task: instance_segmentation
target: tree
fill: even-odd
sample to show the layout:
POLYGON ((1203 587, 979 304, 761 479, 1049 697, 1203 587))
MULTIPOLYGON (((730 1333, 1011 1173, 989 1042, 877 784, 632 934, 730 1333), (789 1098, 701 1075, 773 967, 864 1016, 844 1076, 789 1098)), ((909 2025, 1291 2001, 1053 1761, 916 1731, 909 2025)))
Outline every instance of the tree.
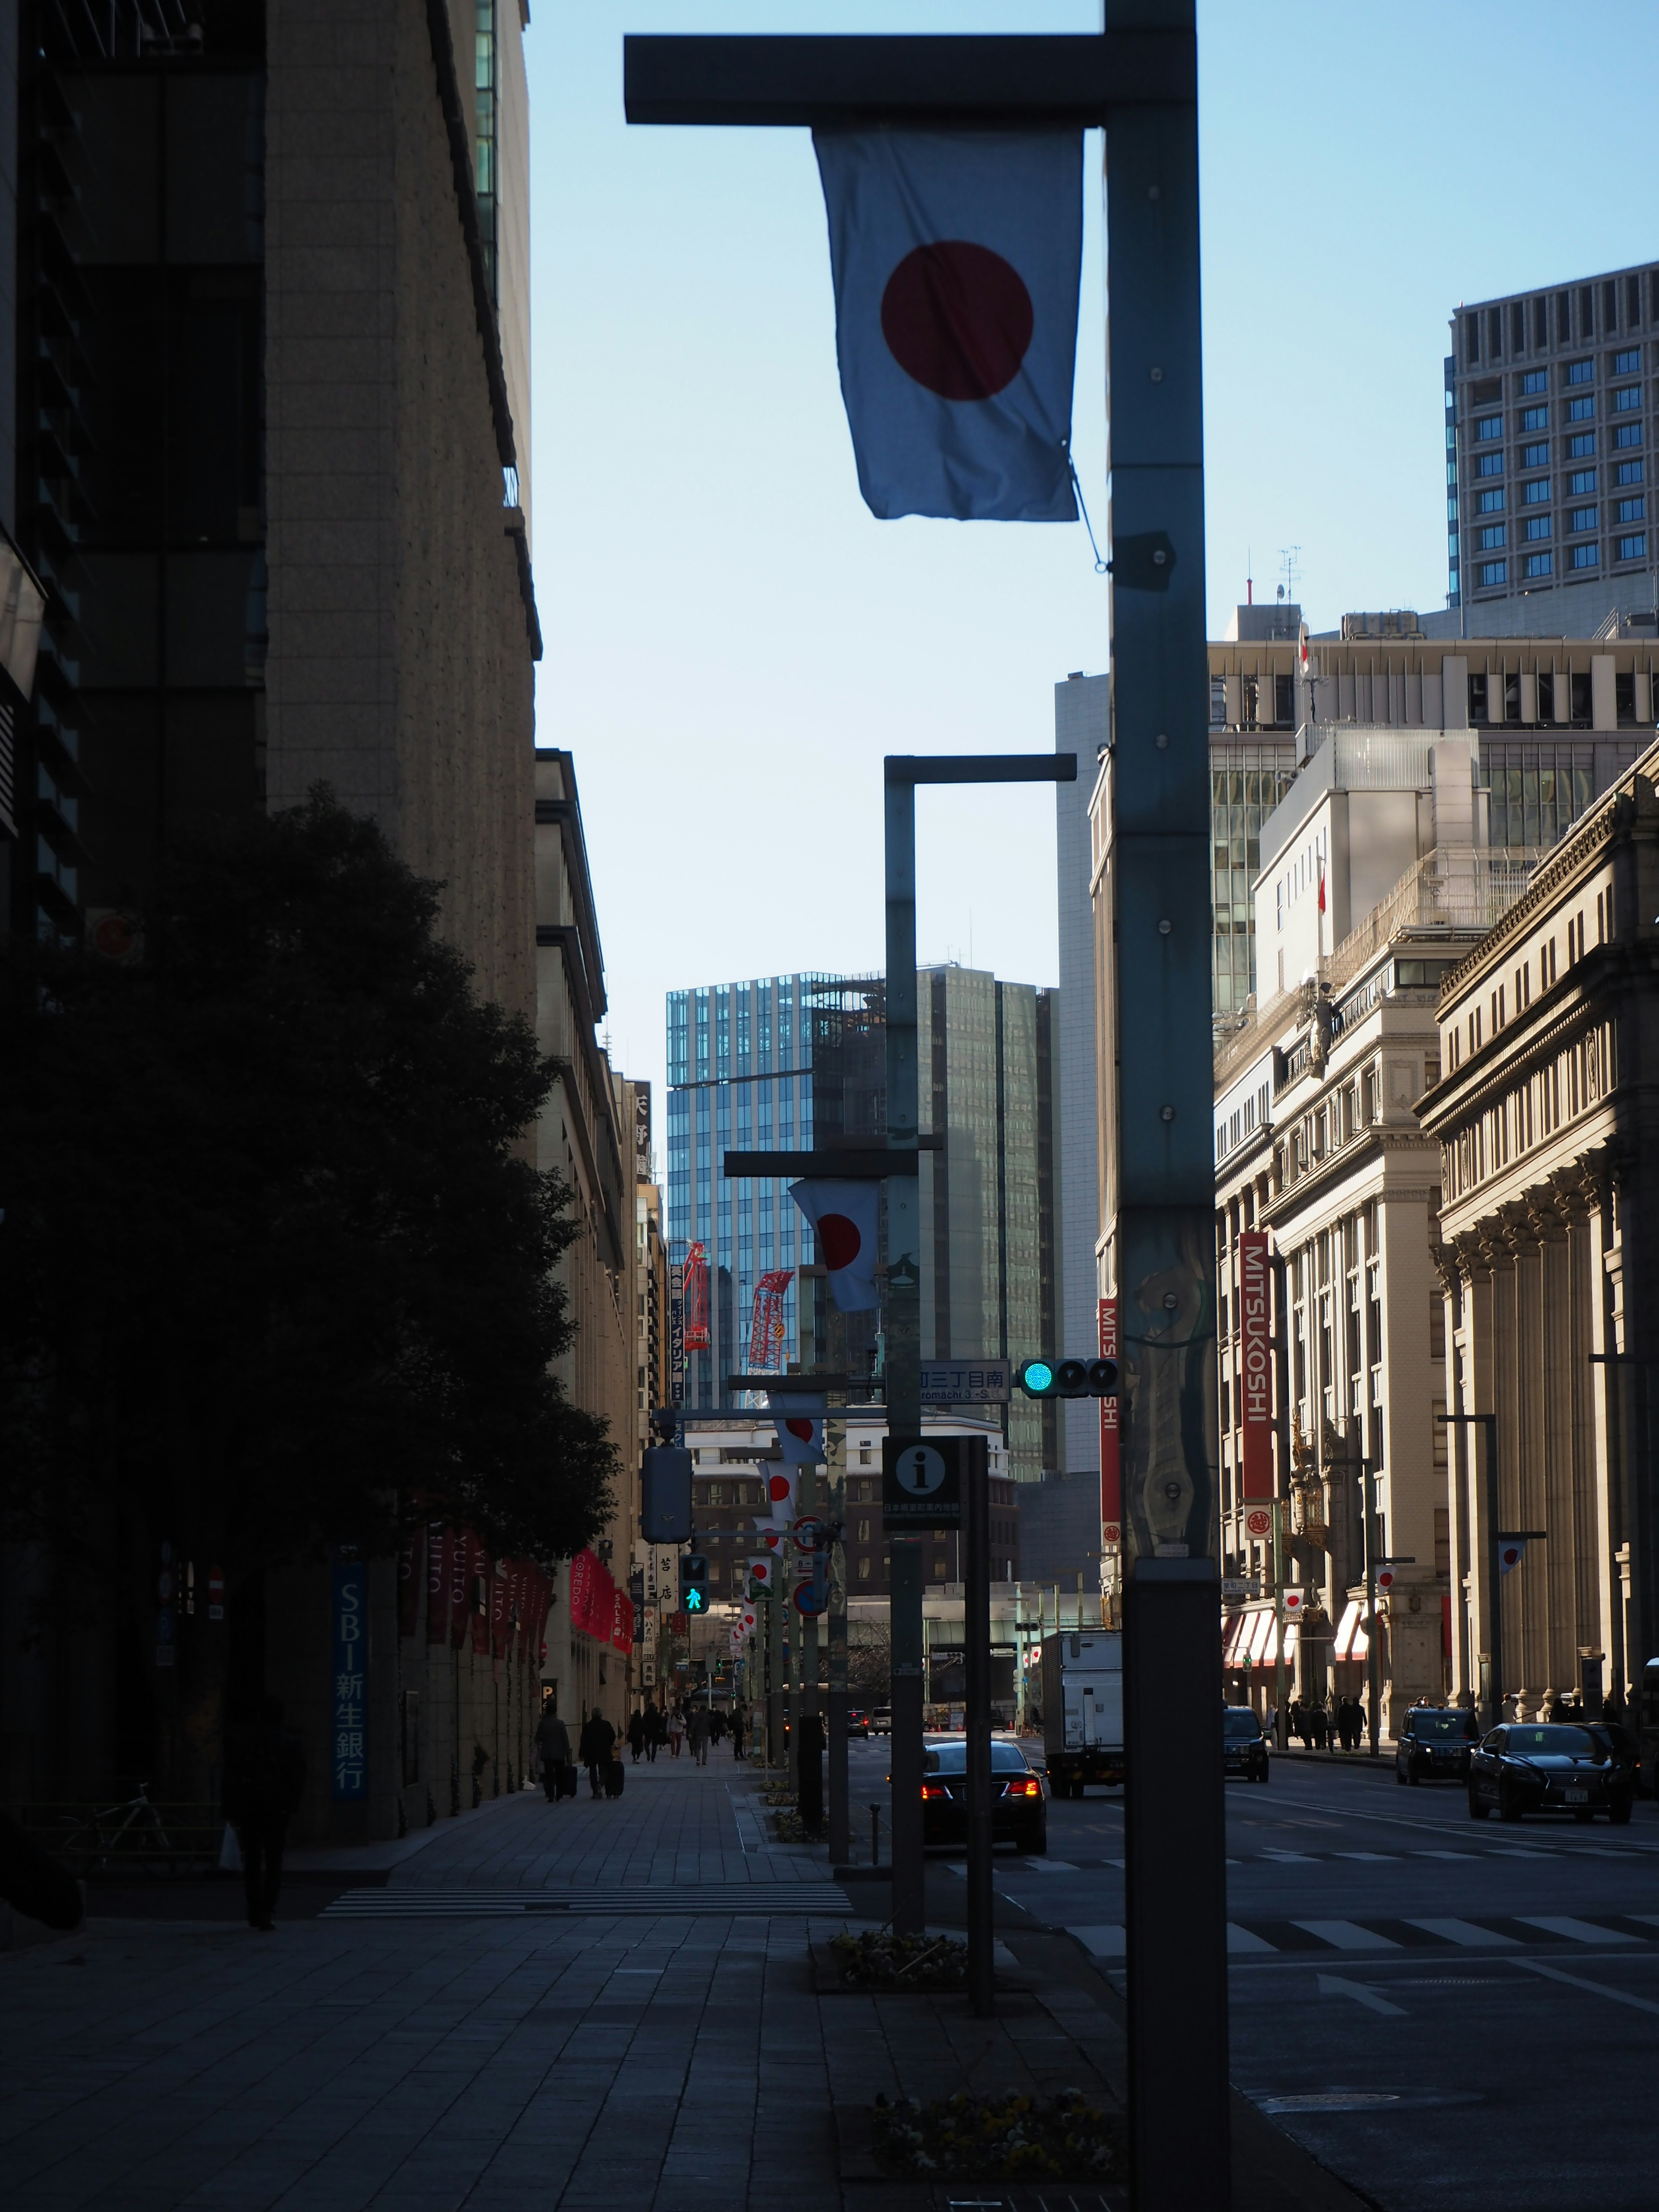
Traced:
POLYGON ((319 787, 303 807, 220 830, 175 858, 141 918, 140 956, 128 964, 14 945, 0 966, 0 1490, 9 1532, 47 1538, 61 1555, 136 1561, 139 1603, 162 1534, 236 1571, 344 1541, 381 1551, 428 1518, 468 1522, 497 1552, 561 1557, 589 1540, 607 1517, 615 1455, 601 1420, 569 1403, 550 1368, 574 1336, 555 1263, 575 1235, 567 1188, 521 1156, 551 1079, 526 1021, 475 999, 466 963, 435 933, 441 886, 414 876, 371 822, 352 817, 319 787))

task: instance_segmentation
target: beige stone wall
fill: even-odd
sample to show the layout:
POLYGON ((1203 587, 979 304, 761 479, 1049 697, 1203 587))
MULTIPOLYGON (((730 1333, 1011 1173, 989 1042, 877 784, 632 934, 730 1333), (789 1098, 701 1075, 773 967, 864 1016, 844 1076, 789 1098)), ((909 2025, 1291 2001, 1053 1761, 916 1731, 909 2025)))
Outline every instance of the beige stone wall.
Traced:
POLYGON ((320 779, 348 805, 374 814, 411 866, 446 881, 445 932, 474 964, 480 993, 527 1012, 532 1005, 531 877, 532 660, 514 548, 504 527, 501 459, 425 9, 421 0, 272 0, 269 19, 266 389, 270 646, 268 666, 268 796, 272 807, 295 804, 320 779))

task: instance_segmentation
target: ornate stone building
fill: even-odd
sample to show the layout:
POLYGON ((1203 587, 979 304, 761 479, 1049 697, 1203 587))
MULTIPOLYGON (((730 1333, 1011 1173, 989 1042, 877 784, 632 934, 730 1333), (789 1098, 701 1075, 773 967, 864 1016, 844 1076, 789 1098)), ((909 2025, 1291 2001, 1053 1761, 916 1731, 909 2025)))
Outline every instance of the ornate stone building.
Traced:
POLYGON ((1659 746, 1646 750, 1562 842, 1512 909, 1444 981, 1439 1008, 1442 1079, 1420 1110, 1443 1154, 1442 1259, 1454 1412, 1494 1418, 1460 1427, 1449 1478, 1455 1688, 1462 1696, 1506 1698, 1522 1718, 1581 1690, 1593 1710, 1608 1691, 1626 1692, 1659 1644, 1651 1455, 1644 1440, 1659 1341, 1659 1286, 1651 1279, 1659 1181, 1643 1170, 1655 1151, 1659 1000, 1659 746), (1506 1571, 1499 1557, 1535 1531, 1506 1571), (1485 1464, 1487 1437, 1496 1436, 1496 1470, 1485 1464))

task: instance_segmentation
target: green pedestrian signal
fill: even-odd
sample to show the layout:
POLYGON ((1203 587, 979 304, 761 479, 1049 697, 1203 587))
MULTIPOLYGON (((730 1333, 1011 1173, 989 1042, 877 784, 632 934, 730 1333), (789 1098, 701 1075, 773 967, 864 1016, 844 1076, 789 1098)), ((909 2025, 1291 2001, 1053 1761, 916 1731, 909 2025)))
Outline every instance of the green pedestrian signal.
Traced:
POLYGON ((708 1611, 708 1560, 703 1555, 684 1554, 679 1558, 679 1609, 688 1615, 703 1614, 708 1611))
POLYGON ((1016 1370, 1014 1380, 1024 1394, 1035 1401, 1061 1398, 1112 1397, 1117 1395, 1119 1372, 1117 1362, 1105 1357, 1088 1360, 1036 1358, 1024 1361, 1016 1370))

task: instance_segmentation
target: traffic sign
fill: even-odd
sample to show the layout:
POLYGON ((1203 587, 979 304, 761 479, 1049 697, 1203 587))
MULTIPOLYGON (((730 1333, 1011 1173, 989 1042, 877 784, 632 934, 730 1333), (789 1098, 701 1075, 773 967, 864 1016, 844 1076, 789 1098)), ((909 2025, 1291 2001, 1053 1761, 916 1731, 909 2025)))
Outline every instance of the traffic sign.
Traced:
POLYGON ((920 1396, 922 1405, 948 1406, 1007 1403, 1010 1395, 1011 1364, 1006 1358, 981 1358, 945 1361, 924 1361, 920 1367, 920 1396))
POLYGON ((982 1438, 913 1437, 883 1440, 883 1505, 884 1526, 890 1530, 906 1528, 933 1529, 960 1528, 962 1516, 962 1479, 965 1461, 964 1447, 983 1446, 982 1438))
POLYGON ((1269 1510, 1256 1508, 1249 1510, 1246 1516, 1246 1532, 1253 1537, 1267 1537, 1272 1531, 1272 1515, 1269 1510))

